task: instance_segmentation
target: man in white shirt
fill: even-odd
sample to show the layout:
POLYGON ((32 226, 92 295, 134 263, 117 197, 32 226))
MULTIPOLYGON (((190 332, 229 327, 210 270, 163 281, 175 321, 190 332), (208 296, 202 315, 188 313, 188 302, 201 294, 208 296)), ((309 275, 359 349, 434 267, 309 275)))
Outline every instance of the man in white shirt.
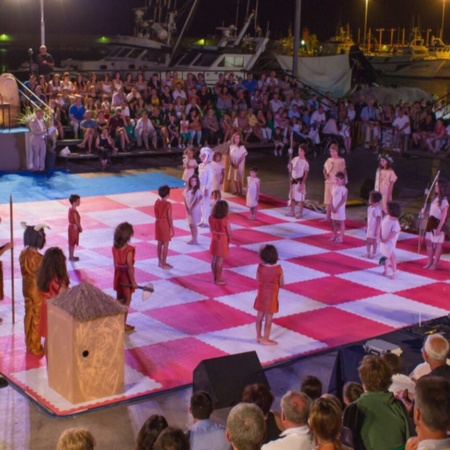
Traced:
POLYGON ((240 403, 231 410, 227 420, 226 436, 232 446, 233 450, 260 450, 265 436, 266 428, 263 414, 261 409, 254 404, 248 403, 240 403))
POLYGON ((416 427, 417 436, 409 439, 405 448, 407 450, 450 450, 450 437, 447 436, 447 430, 450 426, 450 382, 443 377, 435 376, 426 376, 417 381, 415 393, 415 403, 413 416, 416 427))
POLYGON ((401 107, 398 111, 398 116, 394 119, 393 124, 395 139, 395 146, 394 150, 400 151, 401 147, 405 151, 407 151, 409 147, 409 139, 411 134, 410 119, 408 115, 404 113, 403 109, 401 107))
POLYGON ((306 394, 293 391, 288 391, 283 397, 281 401, 281 419, 285 430, 280 434, 280 438, 263 445, 262 450, 311 450, 314 448, 312 436, 308 424, 309 409, 311 401, 306 394))
POLYGON ((35 171, 43 171, 45 168, 46 142, 47 128, 44 119, 44 112, 42 109, 38 109, 35 114, 35 118, 31 121, 29 126, 31 133, 31 146, 33 163, 33 167, 35 171))

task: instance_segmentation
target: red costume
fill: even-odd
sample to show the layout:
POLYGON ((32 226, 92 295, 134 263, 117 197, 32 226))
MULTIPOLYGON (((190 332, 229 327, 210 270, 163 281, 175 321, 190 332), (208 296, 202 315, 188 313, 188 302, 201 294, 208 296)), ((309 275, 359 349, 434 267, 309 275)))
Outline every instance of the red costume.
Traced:
POLYGON ((131 295, 135 290, 134 288, 124 286, 120 283, 130 284, 131 286, 132 282, 129 273, 127 261, 128 254, 132 253, 131 254, 133 267, 134 266, 135 254, 135 247, 126 244, 124 247, 120 248, 113 247, 112 250, 114 262, 114 283, 113 287, 117 294, 117 299, 125 299, 126 295, 131 295))
POLYGON ((209 218, 209 223, 211 231, 211 238, 210 251, 213 256, 227 257, 229 253, 229 240, 227 231, 228 227, 228 217, 218 219, 211 216, 209 218))
POLYGON ((69 223, 68 228, 68 245, 71 247, 79 245, 79 237, 80 231, 78 225, 81 225, 80 219, 80 215, 77 210, 72 207, 70 207, 68 211, 68 219, 69 223))
POLYGON ((270 314, 278 312, 279 306, 278 301, 278 297, 280 286, 280 278, 282 274, 282 269, 280 265, 273 265, 267 266, 260 263, 257 270, 258 292, 254 304, 254 309, 258 311, 270 314))
POLYGON ((47 339, 47 327, 48 329, 47 320, 47 301, 52 298, 56 296, 60 293, 62 288, 67 289, 68 287, 64 282, 64 286, 60 285, 57 279, 55 277, 50 283, 48 287, 48 292, 42 293, 44 300, 41 308, 39 322, 38 331, 40 336, 47 339))
POLYGON ((155 202, 155 206, 154 208, 156 221, 155 226, 155 239, 159 242, 169 242, 171 239, 170 226, 169 215, 172 208, 171 203, 166 200, 159 199, 155 202))

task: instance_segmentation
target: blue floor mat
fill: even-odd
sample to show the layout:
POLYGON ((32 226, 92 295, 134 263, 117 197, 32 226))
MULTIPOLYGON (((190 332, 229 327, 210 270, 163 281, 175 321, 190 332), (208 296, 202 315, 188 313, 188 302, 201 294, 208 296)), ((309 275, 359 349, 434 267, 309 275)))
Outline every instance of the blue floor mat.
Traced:
POLYGON ((108 176, 88 177, 57 171, 50 176, 36 175, 31 173, 11 174, 1 174, 0 179, 0 203, 8 203, 11 193, 15 202, 21 202, 65 199, 75 192, 82 197, 108 195, 123 193, 137 192, 149 190, 156 190, 160 186, 166 184, 172 187, 181 187, 185 184, 181 179, 171 176, 156 172, 131 174, 119 174, 108 176))

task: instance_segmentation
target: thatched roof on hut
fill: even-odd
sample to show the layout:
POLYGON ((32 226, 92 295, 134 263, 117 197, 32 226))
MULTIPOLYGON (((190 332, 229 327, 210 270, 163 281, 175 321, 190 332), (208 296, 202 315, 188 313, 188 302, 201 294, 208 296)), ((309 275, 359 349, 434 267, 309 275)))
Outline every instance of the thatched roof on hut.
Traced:
POLYGON ((81 282, 80 284, 63 292, 49 301, 53 305, 65 311, 76 320, 80 322, 85 322, 103 317, 116 315, 125 313, 128 309, 96 287, 86 282, 81 282))
POLYGON ((231 142, 231 140, 224 142, 216 146, 213 149, 212 148, 213 152, 218 152, 222 154, 223 155, 228 155, 229 153, 229 149, 231 142))

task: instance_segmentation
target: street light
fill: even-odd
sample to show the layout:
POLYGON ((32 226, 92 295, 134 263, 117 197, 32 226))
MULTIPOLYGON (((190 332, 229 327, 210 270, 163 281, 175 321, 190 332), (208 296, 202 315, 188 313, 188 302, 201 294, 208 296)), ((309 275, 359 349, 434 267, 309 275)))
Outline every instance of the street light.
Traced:
POLYGON ((441 27, 440 37, 443 41, 444 22, 445 12, 445 8, 446 0, 442 0, 443 2, 442 16, 441 27))
MULTIPOLYGON (((366 46, 366 40, 367 30, 368 12, 368 0, 365 0, 365 13, 364 30, 364 40, 363 38, 364 49, 366 46)), ((444 0, 444 4, 445 2, 445 0, 444 0)))
POLYGON ((44 11, 44 0, 40 0, 40 4, 41 22, 41 46, 44 46, 45 44, 45 30, 44 11))

